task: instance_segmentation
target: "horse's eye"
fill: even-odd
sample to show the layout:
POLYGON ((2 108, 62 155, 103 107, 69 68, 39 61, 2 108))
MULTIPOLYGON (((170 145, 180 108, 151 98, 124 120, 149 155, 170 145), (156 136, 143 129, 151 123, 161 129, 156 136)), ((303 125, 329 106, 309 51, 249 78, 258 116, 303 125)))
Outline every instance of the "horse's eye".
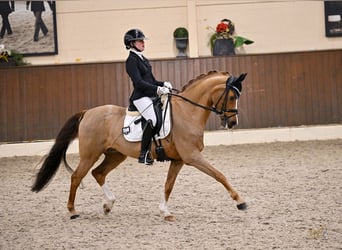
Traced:
POLYGON ((235 101, 236 100, 235 96, 230 96, 229 99, 231 101, 235 101))

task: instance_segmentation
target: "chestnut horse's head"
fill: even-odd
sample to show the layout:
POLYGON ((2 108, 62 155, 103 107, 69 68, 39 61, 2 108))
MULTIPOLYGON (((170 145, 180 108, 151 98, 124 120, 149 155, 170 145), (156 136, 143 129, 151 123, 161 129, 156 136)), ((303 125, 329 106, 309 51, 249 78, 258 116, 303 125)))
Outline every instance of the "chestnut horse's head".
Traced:
MULTIPOLYGON (((242 83, 248 73, 241 74, 239 77, 230 76, 228 72, 224 72, 211 71, 207 74, 203 74, 192 80, 181 89, 180 94, 171 94, 177 96, 193 105, 213 112, 219 115, 221 119, 221 125, 225 128, 231 128, 237 125, 238 121, 237 116, 238 112, 237 108, 238 100, 240 96, 242 88, 242 83), (206 105, 202 105, 205 101, 206 105)), ((207 119, 207 115, 202 118, 207 119)))
POLYGON ((238 124, 238 111, 237 107, 239 98, 241 94, 242 88, 242 83, 245 78, 247 74, 245 73, 238 77, 230 76, 227 80, 225 89, 216 102, 215 107, 220 114, 221 122, 222 127, 227 128, 232 128, 238 124))

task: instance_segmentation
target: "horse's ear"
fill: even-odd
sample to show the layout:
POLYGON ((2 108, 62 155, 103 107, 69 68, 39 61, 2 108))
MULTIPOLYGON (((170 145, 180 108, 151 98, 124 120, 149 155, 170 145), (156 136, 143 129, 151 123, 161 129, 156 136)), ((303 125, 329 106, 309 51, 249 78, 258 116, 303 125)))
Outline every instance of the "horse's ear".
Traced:
POLYGON ((245 78, 247 74, 248 73, 244 73, 240 75, 236 81, 238 82, 238 81, 242 83, 242 82, 245 78))
POLYGON ((230 76, 227 81, 226 84, 228 85, 232 85, 235 81, 236 83, 237 78, 236 80, 236 77, 232 76, 230 76))
POLYGON ((247 74, 248 73, 244 73, 242 74, 237 78, 233 76, 230 76, 227 81, 227 87, 232 86, 233 86, 238 97, 240 96, 242 89, 242 82, 245 78, 247 74))

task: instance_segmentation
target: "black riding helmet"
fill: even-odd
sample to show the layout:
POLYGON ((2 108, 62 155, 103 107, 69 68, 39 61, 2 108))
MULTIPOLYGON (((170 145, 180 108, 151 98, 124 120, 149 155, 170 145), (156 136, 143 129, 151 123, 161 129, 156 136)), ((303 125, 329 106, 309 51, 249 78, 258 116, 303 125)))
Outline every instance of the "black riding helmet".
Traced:
POLYGON ((124 36, 124 43, 126 47, 126 49, 130 49, 132 47, 131 43, 132 41, 141 40, 145 40, 146 38, 144 34, 141 30, 137 29, 132 29, 128 31, 127 31, 124 36))

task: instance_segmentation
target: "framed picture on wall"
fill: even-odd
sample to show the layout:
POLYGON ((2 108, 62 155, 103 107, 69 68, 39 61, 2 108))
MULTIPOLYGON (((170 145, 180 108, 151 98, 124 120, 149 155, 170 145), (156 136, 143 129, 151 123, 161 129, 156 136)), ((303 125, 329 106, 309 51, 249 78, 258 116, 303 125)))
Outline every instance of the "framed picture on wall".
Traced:
POLYGON ((58 53, 57 34, 56 11, 56 5, 55 1, 6 1, 0 0, 0 13, 2 18, 6 22, 2 22, 2 26, 0 32, 0 44, 5 46, 6 49, 17 52, 26 56, 52 55, 58 53))
POLYGON ((329 37, 333 37, 342 36, 342 2, 341 0, 339 1, 324 1, 325 15, 325 20, 326 36, 329 37))

